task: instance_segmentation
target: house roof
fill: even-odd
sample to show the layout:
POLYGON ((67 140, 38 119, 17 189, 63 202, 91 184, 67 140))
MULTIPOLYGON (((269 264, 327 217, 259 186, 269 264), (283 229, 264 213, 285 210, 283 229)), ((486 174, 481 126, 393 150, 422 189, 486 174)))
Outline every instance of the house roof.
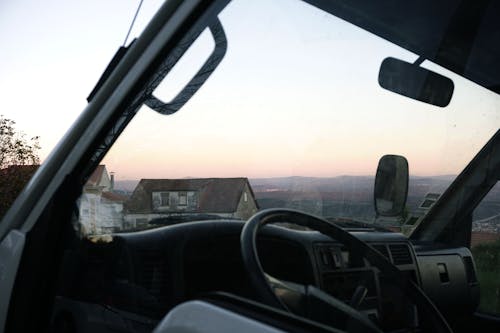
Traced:
POLYGON ((124 202, 128 199, 127 198, 126 196, 113 192, 106 191, 102 192, 102 198, 104 198, 108 200, 108 201, 117 202, 124 202))
POLYGON ((0 170, 0 175, 5 176, 21 173, 27 173, 32 174, 38 169, 39 165, 11 165, 5 168, 1 169, 0 170))
POLYGON ((101 181, 103 176, 106 171, 105 165, 99 165, 94 171, 90 177, 89 178, 86 184, 88 186, 98 186, 101 181))
POLYGON ((471 248, 477 245, 481 244, 494 242, 500 240, 500 234, 496 233, 488 232, 477 231, 473 231, 471 234, 471 248))
POLYGON ((9 208, 30 179, 36 171, 39 165, 12 165, 8 167, 0 169, 0 220, 9 208))
POLYGON ((147 213, 152 212, 152 193, 164 191, 198 191, 198 207, 197 212, 210 213, 224 213, 235 212, 244 189, 247 184, 252 198, 254 201, 254 196, 247 178, 199 178, 197 179, 143 179, 139 182, 130 199, 126 202, 125 207, 126 211, 130 213, 147 213))

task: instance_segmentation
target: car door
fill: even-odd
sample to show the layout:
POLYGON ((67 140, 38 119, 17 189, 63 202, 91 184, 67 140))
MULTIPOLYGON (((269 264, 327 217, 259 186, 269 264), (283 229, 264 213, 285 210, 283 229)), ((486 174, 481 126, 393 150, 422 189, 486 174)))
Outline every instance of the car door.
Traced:
POLYGON ((0 234, 2 254, 2 278, 0 282, 3 297, 0 302, 0 325, 6 331, 35 331, 48 328, 53 301, 57 268, 61 260, 60 246, 65 240, 60 238, 65 228, 71 227, 63 221, 69 220, 83 184, 104 154, 137 110, 152 93, 144 88, 151 84, 148 73, 155 70, 182 39, 188 29, 196 37, 212 18, 211 14, 221 3, 214 4, 209 1, 168 1, 138 40, 134 42, 118 65, 113 67, 105 74, 98 91, 70 130, 43 164, 4 217, 0 226, 0 234))

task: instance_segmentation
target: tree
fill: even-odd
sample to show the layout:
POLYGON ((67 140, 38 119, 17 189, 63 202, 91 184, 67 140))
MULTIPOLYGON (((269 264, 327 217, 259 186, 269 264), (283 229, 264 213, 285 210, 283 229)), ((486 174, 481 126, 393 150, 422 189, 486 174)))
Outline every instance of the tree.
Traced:
POLYGON ((14 121, 5 117, 0 114, 0 218, 3 216, 39 166, 40 160, 37 153, 40 148, 39 143, 39 137, 37 136, 27 139, 25 134, 16 130, 14 121))

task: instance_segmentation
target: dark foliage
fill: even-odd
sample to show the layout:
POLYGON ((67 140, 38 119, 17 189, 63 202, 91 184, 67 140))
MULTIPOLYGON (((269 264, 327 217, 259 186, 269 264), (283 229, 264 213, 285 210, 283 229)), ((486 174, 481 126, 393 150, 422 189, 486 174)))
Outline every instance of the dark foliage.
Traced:
POLYGON ((14 121, 0 115, 0 219, 4 215, 36 170, 40 161, 37 152, 40 148, 38 141, 39 137, 26 138, 25 134, 16 130, 14 121))

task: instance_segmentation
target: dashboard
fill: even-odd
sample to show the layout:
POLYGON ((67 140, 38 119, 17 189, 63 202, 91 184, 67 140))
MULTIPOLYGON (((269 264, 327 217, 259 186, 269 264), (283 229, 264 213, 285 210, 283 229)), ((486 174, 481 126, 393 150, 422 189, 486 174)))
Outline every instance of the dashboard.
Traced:
MULTIPOLYGON (((197 221, 133 233, 116 234, 106 241, 95 241, 82 240, 78 245, 66 251, 65 260, 84 267, 84 272, 61 271, 61 280, 68 281, 59 292, 60 298, 91 304, 103 304, 114 309, 146 318, 154 324, 177 304, 220 290, 251 299, 256 299, 241 257, 239 236, 244 223, 240 221, 197 221)), ((316 231, 300 231, 273 225, 263 227, 257 239, 258 253, 265 272, 278 279, 317 287, 342 301, 352 304, 357 287, 366 288, 366 292, 355 306, 386 329, 397 329, 413 322, 418 326, 418 311, 408 297, 386 276, 364 258, 362 253, 346 249, 344 245, 316 231)), ((351 233, 372 246, 420 286, 445 314, 453 316, 465 311, 473 312, 479 301, 479 289, 473 259, 467 248, 439 249, 413 244, 402 234, 369 230, 356 230, 351 233)), ((66 263, 62 267, 72 267, 66 263)))

